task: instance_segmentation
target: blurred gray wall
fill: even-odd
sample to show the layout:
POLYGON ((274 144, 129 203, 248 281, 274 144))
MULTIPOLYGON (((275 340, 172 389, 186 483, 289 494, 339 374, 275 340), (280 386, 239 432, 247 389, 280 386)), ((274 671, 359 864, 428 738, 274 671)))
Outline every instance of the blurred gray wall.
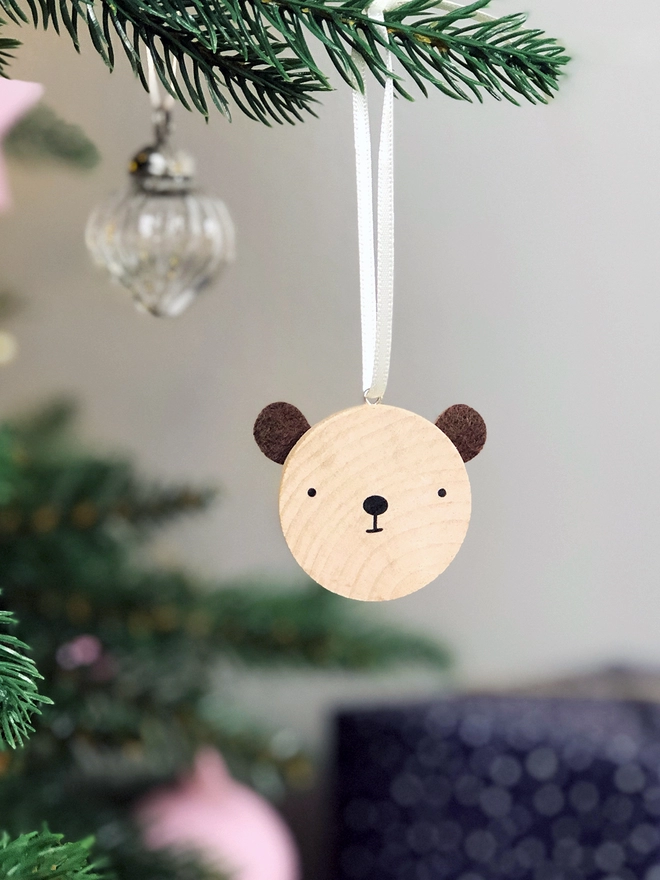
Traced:
MULTIPOLYGON (((652 0, 625 5, 584 0, 536 0, 529 22, 563 39, 574 59, 559 96, 549 107, 516 107, 490 100, 474 107, 436 95, 396 106, 397 280, 394 348, 388 401, 432 418, 451 403, 466 402, 481 410, 489 426, 489 445, 469 467, 474 497, 473 522, 462 552, 439 581, 407 599, 364 611, 446 638, 457 654, 456 679, 465 685, 508 684, 613 660, 660 662, 660 398, 660 204, 660 6, 652 0)), ((60 392, 72 392, 82 400, 84 433, 104 447, 134 452, 147 470, 162 477, 221 483, 224 499, 212 513, 171 530, 160 542, 160 557, 186 562, 209 574, 298 577, 276 519, 279 468, 262 456, 251 439, 252 421, 263 405, 282 398, 298 405, 312 422, 360 400, 359 314, 350 95, 343 86, 323 99, 319 120, 269 129, 236 114, 232 125, 215 114, 209 123, 180 109, 176 139, 197 155, 202 183, 225 198, 238 228, 240 260, 220 284, 177 321, 159 321, 142 315, 90 265, 81 235, 90 207, 122 183, 126 161, 149 137, 149 102, 122 58, 111 76, 87 43, 79 58, 65 38, 24 28, 14 76, 45 82, 48 101, 65 117, 81 124, 104 152, 102 168, 86 176, 11 167, 16 209, 0 221, 1 279, 26 295, 28 307, 10 326, 22 345, 19 360, 0 371, 0 406, 4 413, 60 392)), ((353 684, 334 678, 319 685, 245 684, 245 694, 266 710, 311 731, 330 702, 404 687, 391 682, 353 684)), ((495 0, 494 12, 520 10, 513 0, 495 0)))

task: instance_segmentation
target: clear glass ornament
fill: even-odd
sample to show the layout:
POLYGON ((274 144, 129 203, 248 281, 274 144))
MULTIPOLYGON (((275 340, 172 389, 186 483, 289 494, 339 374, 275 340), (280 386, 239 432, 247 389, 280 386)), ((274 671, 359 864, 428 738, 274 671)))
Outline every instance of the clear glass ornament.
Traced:
POLYGON ((169 111, 159 110, 155 120, 156 143, 139 151, 129 165, 129 185, 97 206, 89 216, 85 233, 87 247, 96 264, 106 269, 114 279, 131 291, 137 308, 160 317, 174 317, 180 315, 204 288, 208 286, 235 257, 235 237, 233 223, 225 205, 220 199, 199 192, 194 189, 194 161, 186 152, 173 150, 169 144, 171 127, 169 111))

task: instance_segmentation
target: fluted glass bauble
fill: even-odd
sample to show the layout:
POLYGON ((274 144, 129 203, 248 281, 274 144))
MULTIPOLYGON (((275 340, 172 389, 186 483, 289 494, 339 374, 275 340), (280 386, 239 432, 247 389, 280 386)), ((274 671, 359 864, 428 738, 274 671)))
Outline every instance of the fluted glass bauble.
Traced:
POLYGON ((233 224, 224 203, 218 199, 195 190, 193 184, 194 164, 187 154, 173 151, 164 143, 140 150, 131 163, 129 184, 124 190, 111 196, 92 211, 87 223, 85 237, 87 246, 95 262, 109 271, 111 276, 131 291, 137 307, 154 315, 174 317, 182 313, 202 290, 218 277, 223 268, 234 259, 235 241, 233 224))

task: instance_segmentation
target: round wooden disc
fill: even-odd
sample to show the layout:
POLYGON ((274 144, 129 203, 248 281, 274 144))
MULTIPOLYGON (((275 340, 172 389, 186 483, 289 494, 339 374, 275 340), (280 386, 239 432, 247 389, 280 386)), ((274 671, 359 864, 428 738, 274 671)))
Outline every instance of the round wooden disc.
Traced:
POLYGON ((364 405, 335 413, 308 430, 291 451, 284 464, 279 500, 281 525, 287 544, 300 566, 320 585, 343 596, 360 600, 381 601, 406 596, 431 582, 451 563, 465 538, 471 513, 470 484, 462 458, 448 437, 429 421, 409 411, 385 405, 364 405))

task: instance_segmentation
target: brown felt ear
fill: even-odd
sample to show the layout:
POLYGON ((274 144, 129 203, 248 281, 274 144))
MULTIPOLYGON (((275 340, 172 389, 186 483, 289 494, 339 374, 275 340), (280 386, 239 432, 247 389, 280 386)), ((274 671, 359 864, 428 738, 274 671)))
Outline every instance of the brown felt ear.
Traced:
POLYGON ((265 407, 258 416, 255 422, 253 431, 255 440, 263 453, 270 459, 283 465, 289 453, 298 440, 309 430, 310 426, 303 414, 294 406, 285 402, 275 402, 265 407))
POLYGON ((487 435, 486 424, 478 412, 469 406, 460 404, 451 406, 440 415, 434 424, 454 443, 464 462, 471 460, 481 451, 485 444, 487 435))

